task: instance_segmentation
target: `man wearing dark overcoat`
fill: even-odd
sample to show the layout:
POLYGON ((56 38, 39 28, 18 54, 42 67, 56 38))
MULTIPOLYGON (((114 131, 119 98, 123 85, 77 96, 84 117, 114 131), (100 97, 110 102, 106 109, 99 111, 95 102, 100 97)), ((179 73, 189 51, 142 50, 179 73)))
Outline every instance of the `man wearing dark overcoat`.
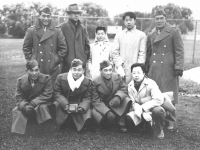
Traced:
POLYGON ((72 60, 76 58, 76 59, 80 59, 86 66, 86 61, 89 59, 90 53, 89 36, 86 27, 82 25, 80 20, 79 20, 82 10, 79 9, 77 4, 70 4, 67 11, 69 19, 65 22, 59 25, 65 37, 66 42, 67 46, 68 52, 65 58, 64 59, 62 69, 62 73, 67 72, 69 71, 72 60))
POLYGON ((53 18, 52 20, 51 17, 51 11, 49 7, 46 6, 41 9, 39 13, 39 17, 36 21, 35 25, 30 27, 26 32, 25 39, 24 37, 23 51, 26 60, 36 59, 38 61, 40 68, 41 73, 47 74, 51 76, 53 84, 60 71, 59 64, 63 61, 64 57, 67 53, 67 48, 66 44, 65 39, 60 28, 54 26, 53 18))
POLYGON ((100 69, 101 75, 94 79, 94 84, 96 88, 97 93, 99 96, 99 100, 95 99, 95 102, 93 99, 92 105, 93 107, 92 112, 94 120, 101 126, 107 127, 110 126, 110 127, 115 124, 118 124, 121 132, 127 132, 127 130, 125 126, 125 117, 130 107, 131 103, 130 98, 128 98, 128 94, 126 86, 121 77, 119 74, 113 72, 113 68, 112 64, 108 61, 104 61, 100 63, 100 69))
MULTIPOLYGON (((183 74, 184 62, 184 48, 183 41, 182 39, 180 30, 176 27, 174 27, 166 23, 166 14, 164 10, 162 9, 158 9, 155 13, 154 15, 156 27, 148 34, 147 43, 147 55, 146 64, 148 71, 148 77, 154 80, 158 85, 160 90, 164 93, 164 92, 173 91, 174 95, 174 99, 173 104, 177 104, 178 102, 179 79, 183 74)), ((173 125, 171 122, 169 125, 169 129, 173 129, 173 125)), ((170 114, 170 117, 175 118, 175 114, 170 114)))
POLYGON ((83 62, 79 59, 74 59, 71 63, 71 68, 69 72, 58 75, 58 76, 55 82, 54 89, 54 102, 56 113, 56 119, 57 125, 59 128, 63 127, 64 123, 69 121, 70 117, 71 117, 76 126, 77 130, 80 131, 82 130, 87 120, 89 121, 91 117, 91 111, 90 106, 92 95, 92 89, 95 89, 94 86, 92 88, 92 81, 86 77, 84 75, 84 66, 83 62))
POLYGON ((51 105, 50 101, 52 97, 53 91, 51 77, 48 75, 41 74, 39 70, 39 66, 36 60, 30 60, 32 61, 28 61, 26 66, 27 68, 27 74, 21 77, 17 80, 17 86, 15 94, 15 99, 17 100, 17 104, 15 108, 14 108, 12 112, 13 116, 12 123, 12 127, 11 132, 22 134, 26 133, 25 132, 27 121, 30 118, 36 117, 37 122, 40 124, 49 119, 51 119, 51 117, 49 113, 48 105, 51 105))

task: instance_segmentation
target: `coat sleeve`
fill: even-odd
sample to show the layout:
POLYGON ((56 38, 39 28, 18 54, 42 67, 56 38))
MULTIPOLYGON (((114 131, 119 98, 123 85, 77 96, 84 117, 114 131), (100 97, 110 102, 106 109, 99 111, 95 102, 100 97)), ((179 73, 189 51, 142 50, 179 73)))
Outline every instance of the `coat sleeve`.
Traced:
POLYGON ((54 84, 54 97, 55 101, 57 101, 64 110, 64 108, 68 103, 69 105, 69 101, 65 98, 66 97, 61 94, 62 90, 61 81, 61 76, 58 75, 54 84))
POLYGON ((15 93, 15 98, 17 102, 17 105, 20 110, 22 110, 24 106, 28 104, 28 102, 26 102, 26 100, 25 96, 22 91, 21 86, 21 79, 18 79, 17 82, 17 87, 15 93))
POLYGON ((85 49, 85 53, 87 56, 87 61, 89 59, 90 55, 90 44, 89 37, 86 27, 85 29, 85 47, 84 51, 85 49))
POLYGON ((118 75, 119 81, 120 81, 119 86, 119 88, 115 95, 115 96, 119 96, 122 102, 128 95, 128 92, 126 84, 122 81, 121 77, 118 75))
POLYGON ((27 61, 31 59, 33 52, 32 53, 33 43, 33 38, 32 34, 33 30, 32 27, 28 28, 27 30, 24 38, 23 49, 22 48, 25 58, 27 61))
POLYGON ((184 66, 184 47, 182 38, 180 30, 177 28, 176 28, 175 32, 172 34, 174 34, 173 37, 174 53, 175 57, 175 64, 174 69, 176 69, 183 70, 184 66))
POLYGON ((97 92, 96 87, 94 81, 92 84, 92 105, 94 109, 98 111, 98 112, 104 116, 105 116, 108 111, 110 111, 110 109, 105 105, 103 101, 102 102, 97 92))
POLYGON ((142 32, 140 42, 138 55, 138 59, 137 62, 140 63, 145 63, 146 55, 146 44, 147 38, 145 34, 145 33, 142 32))
POLYGON ((158 86, 155 81, 151 80, 152 82, 150 84, 150 91, 152 99, 153 100, 148 101, 145 103, 141 105, 144 110, 147 111, 148 111, 153 108, 157 106, 159 106, 163 104, 164 100, 163 94, 161 92, 158 86))
POLYGON ((68 52, 66 43, 65 38, 60 28, 58 28, 58 43, 57 50, 59 59, 59 63, 60 63, 65 59, 63 58, 67 55, 67 51, 68 52))
POLYGON ((50 101, 52 97, 53 94, 52 81, 50 76, 47 76, 46 79, 44 89, 43 91, 39 96, 32 100, 33 103, 37 105, 36 106, 40 104, 46 103, 50 101))
POLYGON ((116 67, 118 67, 123 64, 123 61, 121 57, 120 56, 120 45, 119 34, 116 34, 115 38, 114 39, 113 47, 111 52, 111 56, 113 60, 113 64, 114 63, 116 67))
POLYGON ((150 61, 149 63, 152 52, 151 41, 150 34, 148 34, 147 38, 146 49, 147 47, 146 54, 146 61, 145 61, 146 75, 148 73, 150 66, 150 61))
POLYGON ((91 82, 93 81, 90 81, 90 82, 87 89, 85 93, 85 95, 82 101, 79 105, 79 107, 83 108, 86 112, 89 108, 90 110, 90 106, 92 99, 92 86, 91 82))

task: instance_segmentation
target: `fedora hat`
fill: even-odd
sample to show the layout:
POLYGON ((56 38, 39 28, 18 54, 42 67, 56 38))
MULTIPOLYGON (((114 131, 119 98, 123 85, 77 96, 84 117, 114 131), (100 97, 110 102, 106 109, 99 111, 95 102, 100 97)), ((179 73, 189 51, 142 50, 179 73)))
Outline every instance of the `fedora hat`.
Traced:
POLYGON ((69 5, 66 11, 68 13, 72 12, 73 14, 73 12, 78 13, 82 13, 83 11, 82 9, 81 11, 77 4, 72 4, 70 5, 69 5))

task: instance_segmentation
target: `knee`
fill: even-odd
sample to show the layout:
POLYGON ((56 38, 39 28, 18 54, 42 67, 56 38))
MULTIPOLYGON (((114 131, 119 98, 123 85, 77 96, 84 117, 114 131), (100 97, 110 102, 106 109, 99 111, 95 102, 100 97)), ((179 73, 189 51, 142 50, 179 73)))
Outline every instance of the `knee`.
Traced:
POLYGON ((165 117, 166 116, 166 112, 165 112, 164 108, 163 108, 159 106, 160 107, 157 107, 153 108, 152 112, 153 116, 158 117, 165 117))

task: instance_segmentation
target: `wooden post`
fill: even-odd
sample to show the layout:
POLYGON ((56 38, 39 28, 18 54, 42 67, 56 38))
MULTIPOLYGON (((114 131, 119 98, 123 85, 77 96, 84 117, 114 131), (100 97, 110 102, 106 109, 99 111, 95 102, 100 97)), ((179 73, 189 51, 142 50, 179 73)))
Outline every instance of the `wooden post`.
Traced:
POLYGON ((195 51, 196 41, 197 27, 197 19, 195 22, 195 27, 194 40, 193 47, 193 51, 192 64, 195 64, 195 51))

